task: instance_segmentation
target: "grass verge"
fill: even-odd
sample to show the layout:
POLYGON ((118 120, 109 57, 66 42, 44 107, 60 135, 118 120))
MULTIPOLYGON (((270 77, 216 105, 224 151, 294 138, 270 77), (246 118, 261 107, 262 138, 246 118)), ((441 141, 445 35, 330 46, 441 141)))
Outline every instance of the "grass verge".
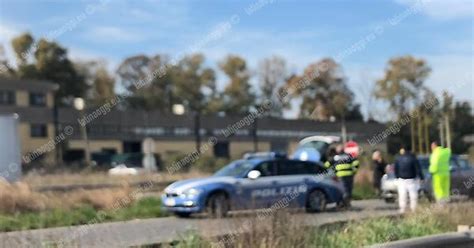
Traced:
POLYGON ((373 199, 378 198, 378 197, 373 187, 370 183, 355 183, 352 196, 353 200, 358 200, 373 199))
POLYGON ((158 198, 149 197, 138 200, 123 208, 98 210, 91 206, 87 205, 72 209, 53 209, 40 212, 29 212, 9 214, 0 214, 0 231, 4 232, 21 230, 45 228, 86 224, 93 224, 102 222, 119 221, 138 219, 162 217, 166 215, 161 209, 161 204, 158 198))

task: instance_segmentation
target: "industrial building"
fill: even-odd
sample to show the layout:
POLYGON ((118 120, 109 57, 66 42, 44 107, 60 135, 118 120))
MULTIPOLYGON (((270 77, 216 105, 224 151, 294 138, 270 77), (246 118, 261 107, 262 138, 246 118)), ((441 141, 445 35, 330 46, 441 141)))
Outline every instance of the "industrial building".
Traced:
MULTIPOLYGON (((275 150, 291 152, 296 146, 299 140, 310 135, 333 135, 340 136, 340 122, 318 122, 310 120, 292 120, 261 116, 257 117, 250 115, 235 116, 213 115, 175 115, 156 111, 124 110, 112 104, 101 108, 87 108, 83 113, 71 108, 56 107, 54 100, 54 93, 57 89, 56 85, 48 82, 27 80, 0 79, 0 114, 18 114, 20 122, 20 137, 23 162, 28 163, 38 160, 53 164, 60 160, 83 159, 86 143, 92 154, 105 153, 114 154, 142 152, 142 143, 145 138, 153 138, 155 145, 155 153, 163 158, 178 153, 191 153, 195 151, 197 142, 208 147, 203 153, 219 157, 237 158, 246 152, 257 150, 262 151, 275 150), (85 124, 88 143, 81 132, 81 124, 85 124)), ((372 146, 368 144, 368 139, 382 132, 386 127, 381 123, 349 122, 347 124, 347 137, 357 142, 366 150, 379 149, 385 150, 386 142, 372 146)))

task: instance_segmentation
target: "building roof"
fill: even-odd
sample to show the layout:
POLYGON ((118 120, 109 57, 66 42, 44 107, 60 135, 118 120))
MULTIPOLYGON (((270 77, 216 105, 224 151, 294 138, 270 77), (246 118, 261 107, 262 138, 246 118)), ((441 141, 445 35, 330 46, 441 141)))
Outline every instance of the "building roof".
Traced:
MULTIPOLYGON (((59 108, 59 120, 62 126, 71 126, 78 130, 78 120, 86 121, 89 131, 89 136, 93 139, 112 139, 110 138, 133 140, 141 140, 145 137, 152 137, 156 139, 192 139, 195 128, 195 118, 191 115, 175 115, 163 113, 156 111, 125 110, 105 109, 94 109, 86 111, 84 120, 78 112, 69 108, 59 108)), ((289 139, 296 140, 315 135, 329 135, 336 136, 340 135, 341 124, 337 122, 318 122, 310 120, 292 120, 267 117, 259 117, 257 123, 259 140, 282 140, 289 139)), ((248 140, 252 138, 254 130, 254 122, 241 116, 227 116, 205 115, 201 117, 200 126, 202 137, 212 137, 248 140)), ((347 126, 348 137, 357 140, 365 140, 385 130, 385 125, 377 123, 354 122, 348 121, 347 126)))
POLYGON ((58 85, 49 81, 42 80, 22 79, 21 79, 0 78, 0 89, 5 90, 24 90, 38 92, 48 92, 57 90, 59 87, 58 85))

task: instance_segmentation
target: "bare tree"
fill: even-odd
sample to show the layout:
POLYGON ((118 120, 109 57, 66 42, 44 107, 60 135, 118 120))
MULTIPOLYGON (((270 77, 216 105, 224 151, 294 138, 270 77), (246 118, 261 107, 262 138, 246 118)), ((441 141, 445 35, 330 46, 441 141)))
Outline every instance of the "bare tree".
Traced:
POLYGON ((279 92, 284 85, 288 77, 288 72, 286 62, 284 59, 278 56, 272 56, 261 61, 259 65, 259 83, 261 94, 259 98, 258 104, 262 105, 266 101, 272 101, 272 108, 268 112, 269 116, 281 117, 283 113, 283 109, 289 106, 286 102, 281 102, 279 98, 279 92))

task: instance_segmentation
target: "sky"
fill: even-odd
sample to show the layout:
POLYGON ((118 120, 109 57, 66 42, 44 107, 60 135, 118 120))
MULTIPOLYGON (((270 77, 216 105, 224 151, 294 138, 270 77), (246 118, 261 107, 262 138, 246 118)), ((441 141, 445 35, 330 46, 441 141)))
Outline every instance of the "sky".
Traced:
MULTIPOLYGON (((198 51, 206 56, 208 65, 217 68, 217 63, 229 54, 238 54, 247 60, 254 76, 251 83, 257 84, 256 72, 259 61, 275 54, 286 59, 290 73, 301 73, 307 65, 326 57, 335 57, 342 66, 350 87, 365 113, 368 109, 383 115, 384 109, 375 107, 368 101, 367 95, 372 84, 383 75, 388 60, 395 56, 412 55, 426 60, 433 71, 425 83, 439 94, 444 90, 451 91, 457 100, 466 100, 474 103, 473 81, 474 29, 474 0, 311 0, 292 1, 288 0, 205 0, 175 1, 155 0, 101 0, 97 1, 71 0, 0 0, 0 43, 6 47, 7 56, 14 61, 10 45, 11 38, 23 32, 31 32, 35 38, 44 37, 55 40, 67 48, 72 60, 105 60, 112 72, 124 58, 139 54, 167 54, 175 60, 188 53, 198 51)), ((218 77, 218 85, 222 90, 227 79, 220 73, 218 77)), ((290 118, 296 116, 295 106, 285 114, 290 118)))

